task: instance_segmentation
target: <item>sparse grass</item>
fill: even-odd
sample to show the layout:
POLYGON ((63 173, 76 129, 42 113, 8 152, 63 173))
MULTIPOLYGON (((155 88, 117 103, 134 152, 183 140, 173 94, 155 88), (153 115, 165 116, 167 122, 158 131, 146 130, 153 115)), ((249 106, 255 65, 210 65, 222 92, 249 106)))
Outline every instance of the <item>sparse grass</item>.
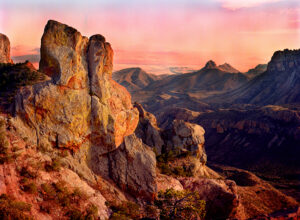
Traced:
POLYGON ((162 154, 158 156, 157 157, 157 167, 160 169, 161 173, 166 175, 173 176, 177 176, 190 177, 194 175, 190 166, 174 166, 176 167, 170 166, 170 162, 180 158, 188 158, 191 154, 192 153, 188 151, 186 152, 182 152, 178 149, 174 151, 171 150, 167 153, 162 154))
MULTIPOLYGON (((78 188, 70 189, 65 181, 59 181, 55 183, 45 183, 41 185, 42 192, 44 200, 53 202, 65 210, 65 215, 72 219, 96 219, 98 212, 98 208, 94 205, 90 204, 84 211, 80 211, 80 203, 87 200, 88 196, 78 188)), ((49 213, 51 209, 45 205, 42 207, 42 211, 49 213)))
POLYGON ((45 170, 48 172, 57 171, 57 173, 60 169, 62 165, 62 164, 59 158, 54 158, 56 159, 53 159, 51 163, 46 163, 45 166, 45 170))
POLYGON ((37 178, 38 175, 37 172, 30 170, 29 167, 22 167, 20 171, 20 175, 23 177, 30 178, 28 179, 33 179, 37 178))
POLYGON ((112 204, 107 202, 106 204, 113 212, 113 213, 110 218, 110 219, 115 220, 124 219, 140 219, 141 215, 140 214, 140 206, 134 202, 124 201, 120 204, 112 204))
POLYGON ((2 194, 0 197, 0 219, 8 219, 25 220, 29 220, 33 219, 28 214, 28 213, 31 209, 31 205, 27 203, 19 201, 17 201, 13 198, 5 194, 2 194))
POLYGON ((29 183, 23 186, 23 190, 26 192, 30 193, 31 194, 36 194, 38 191, 36 184, 34 182, 30 182, 32 183, 29 183))

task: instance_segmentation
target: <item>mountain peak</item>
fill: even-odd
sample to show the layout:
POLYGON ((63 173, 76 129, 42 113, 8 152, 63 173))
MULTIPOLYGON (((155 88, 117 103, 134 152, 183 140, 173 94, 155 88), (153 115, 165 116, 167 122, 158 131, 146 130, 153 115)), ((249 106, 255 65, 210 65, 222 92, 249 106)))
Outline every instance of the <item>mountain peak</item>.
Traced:
POLYGON ((206 69, 210 69, 217 68, 216 64, 213 60, 209 60, 206 64, 205 67, 206 69))
POLYGON ((226 72, 234 73, 238 73, 241 71, 239 71, 233 67, 229 64, 228 63, 224 63, 224 64, 218 66, 219 69, 226 72))

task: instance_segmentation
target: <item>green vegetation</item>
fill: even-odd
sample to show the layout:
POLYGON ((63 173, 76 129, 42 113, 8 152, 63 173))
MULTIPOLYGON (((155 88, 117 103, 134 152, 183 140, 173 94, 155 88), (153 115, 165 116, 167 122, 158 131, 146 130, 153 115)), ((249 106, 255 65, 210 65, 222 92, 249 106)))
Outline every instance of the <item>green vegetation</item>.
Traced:
POLYGON ((178 150, 173 151, 171 150, 167 152, 169 153, 160 154, 162 155, 157 156, 157 167, 160 169, 161 173, 166 175, 173 176, 178 176, 189 177, 193 176, 193 167, 185 165, 186 166, 177 166, 173 167, 170 162, 171 162, 177 159, 184 158, 189 158, 187 157, 191 156, 191 152, 187 151, 188 152, 183 152, 177 149, 178 150))
POLYGON ((167 189, 169 190, 159 192, 158 196, 154 203, 155 204, 147 205, 143 208, 134 202, 124 201, 120 204, 115 204, 107 202, 106 201, 106 205, 111 209, 113 213, 110 217, 111 220, 124 220, 131 219, 135 220, 144 218, 145 219, 154 219, 169 220, 192 219, 204 219, 206 213, 205 208, 206 202, 200 199, 199 193, 186 190, 181 191, 177 191, 173 189, 167 189))
POLYGON ((141 210, 139 205, 133 202, 125 201, 124 201, 120 204, 112 204, 107 202, 106 204, 113 212, 113 213, 110 218, 110 219, 115 220, 119 220, 136 219, 140 219, 141 217, 141 210))
POLYGON ((27 214, 31 209, 31 205, 27 203, 19 201, 17 201, 13 198, 5 194, 2 194, 0 197, 0 218, 3 219, 7 219, 26 220, 31 220, 32 218, 27 214))
POLYGON ((84 211, 86 212, 81 212, 80 210, 75 208, 76 209, 69 210, 66 215, 67 216, 72 220, 90 220, 97 219, 98 215, 98 209, 95 205, 91 205, 84 211))
MULTIPOLYGON (((65 215, 72 219, 84 219, 82 220, 91 219, 97 219, 98 213, 98 209, 95 205, 91 204, 83 211, 79 210, 80 202, 88 200, 88 196, 78 188, 75 188, 72 190, 68 187, 66 182, 63 181, 59 181, 55 183, 45 183, 41 185, 41 193, 42 191, 44 201, 51 201, 58 205, 58 206, 62 207, 65 212, 65 215)), ((41 204, 42 211, 50 213, 50 208, 41 204)))
POLYGON ((183 191, 177 191, 173 189, 169 189, 164 192, 159 192, 157 200, 156 199, 155 204, 160 210, 160 219, 166 220, 173 219, 171 220, 182 219, 204 219, 206 213, 205 210, 205 201, 200 199, 199 193, 185 190, 183 191))
POLYGON ((18 88, 22 86, 31 85, 41 80, 45 80, 45 75, 29 68, 26 64, 26 61, 25 63, 13 64, 9 64, 0 63, 0 94, 10 103, 12 102, 18 88))

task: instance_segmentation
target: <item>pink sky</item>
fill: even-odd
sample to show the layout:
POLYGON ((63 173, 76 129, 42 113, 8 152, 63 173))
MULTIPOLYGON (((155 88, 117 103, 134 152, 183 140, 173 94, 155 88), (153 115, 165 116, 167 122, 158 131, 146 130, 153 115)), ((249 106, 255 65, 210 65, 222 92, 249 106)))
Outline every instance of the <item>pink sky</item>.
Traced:
POLYGON ((163 69, 172 66, 192 66, 199 69, 210 59, 214 60, 217 64, 229 63, 241 71, 246 71, 260 63, 268 63, 274 51, 287 48, 294 49, 300 48, 300 4, 293 0, 282 1, 278 0, 215 0, 199 1, 167 0, 139 1, 135 0, 129 1, 111 0, 112 3, 99 3, 95 0, 77 1, 60 1, 56 0, 40 3, 36 0, 23 1, 19 0, 5 0, 0 2, 0 32, 5 34, 10 38, 12 49, 12 56, 32 55, 26 57, 35 62, 44 26, 49 19, 54 19, 74 27, 86 36, 98 33, 104 35, 111 44, 115 52, 114 63, 116 70, 126 66, 159 66, 163 69))

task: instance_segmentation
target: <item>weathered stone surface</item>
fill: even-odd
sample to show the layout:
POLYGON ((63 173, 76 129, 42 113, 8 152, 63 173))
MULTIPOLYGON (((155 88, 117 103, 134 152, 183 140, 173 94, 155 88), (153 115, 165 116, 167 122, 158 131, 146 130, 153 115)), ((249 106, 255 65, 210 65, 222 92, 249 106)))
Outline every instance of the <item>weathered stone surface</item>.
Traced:
POLYGON ((161 174, 158 174, 157 177, 157 191, 166 191, 167 189, 171 189, 171 188, 175 190, 182 191, 183 189, 183 187, 179 180, 178 180, 173 177, 161 174))
POLYGON ((129 136, 125 137, 124 143, 115 151, 112 152, 109 156, 109 170, 111 178, 123 189, 136 195, 137 197, 142 198, 149 200, 153 200, 155 195, 157 191, 156 180, 156 160, 154 152, 139 139, 133 134, 129 136))
POLYGON ((157 125, 156 119, 154 115, 144 110, 144 108, 139 103, 135 103, 134 106, 138 109, 139 113, 139 123, 137 129, 135 130, 135 134, 140 138, 142 139, 144 143, 151 147, 155 148, 156 152, 161 155, 162 148, 164 144, 164 141, 162 140, 160 128, 157 125))
POLYGON ((41 50, 40 71, 45 73, 52 78, 53 82, 57 85, 72 89, 80 89, 88 87, 87 64, 86 52, 88 44, 88 38, 83 36, 75 29, 64 24, 51 20, 47 24, 45 28, 41 43, 41 50))
POLYGON ((7 36, 3 34, 0 33, 0 63, 12 63, 12 61, 10 57, 10 42, 7 36))
POLYGON ((184 188, 193 191, 197 191, 199 194, 201 199, 204 199, 206 202, 206 209, 207 213, 206 217, 209 219, 219 219, 234 218, 243 219, 243 216, 239 216, 244 212, 242 211, 243 207, 241 206, 237 192, 237 188, 234 181, 226 180, 209 179, 201 178, 181 178, 180 181, 184 188))
POLYGON ((205 131, 204 130, 200 125, 194 124, 187 122, 182 121, 184 120, 174 120, 170 129, 165 132, 164 135, 166 139, 166 145, 168 149, 175 149, 177 148, 195 153, 200 160, 200 161, 203 165, 207 162, 207 157, 205 152, 204 145, 205 140, 204 139, 204 135, 205 131))
POLYGON ((121 86, 116 84, 111 78, 113 52, 110 46, 101 35, 92 36, 89 40, 73 28, 55 21, 50 20, 47 24, 42 39, 40 69, 53 79, 52 81, 46 82, 23 88, 21 90, 17 97, 16 106, 16 113, 22 117, 29 124, 36 129, 37 137, 37 144, 49 145, 74 150, 78 149, 84 142, 97 146, 101 149, 97 153, 103 154, 116 149, 122 142, 124 137, 133 133, 138 123, 138 111, 132 107, 130 94, 121 86))
POLYGON ((107 179, 111 179, 124 191, 128 192, 138 198, 149 200, 153 200, 157 191, 156 174, 156 160, 154 152, 147 145, 143 144, 142 140, 136 137, 135 134, 125 137, 124 141, 119 148, 104 155, 100 155, 97 153, 98 147, 92 147, 90 155, 91 155, 90 166, 93 172, 107 179))

